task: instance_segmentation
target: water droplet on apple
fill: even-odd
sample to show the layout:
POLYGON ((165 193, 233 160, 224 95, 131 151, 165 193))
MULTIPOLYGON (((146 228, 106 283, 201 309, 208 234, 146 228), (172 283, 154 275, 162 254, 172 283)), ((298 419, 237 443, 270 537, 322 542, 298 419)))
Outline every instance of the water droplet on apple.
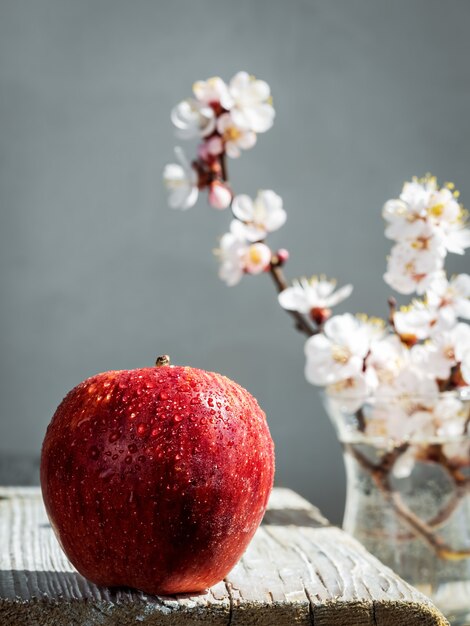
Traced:
POLYGON ((207 401, 207 403, 209 407, 213 407, 214 405, 214 399, 211 397, 209 397, 207 401))
MULTIPOLYGON (((136 453, 138 449, 136 445, 137 444, 132 443, 128 445, 128 449, 131 454, 136 453)), ((127 459, 126 457, 126 462, 128 462, 127 459)))
POLYGON ((116 460, 118 458, 118 454, 113 454, 112 457, 113 460, 116 460))
POLYGON ((99 474, 99 478, 108 478, 114 475, 115 472, 114 472, 112 468, 107 468, 100 472, 99 474))
POLYGON ((100 453, 97 447, 96 446, 92 446, 90 449, 89 453, 91 458, 94 460, 96 460, 100 455, 100 453))
POLYGON ((126 456, 125 459, 125 463, 128 464, 132 463, 132 457, 130 456, 126 456))
POLYGON ((183 415, 181 413, 177 413, 176 415, 175 413, 174 419, 173 417, 174 422, 179 422, 183 419, 183 415))
POLYGON ((120 438, 120 434, 119 431, 112 431, 110 435, 108 440, 110 443, 114 443, 115 442, 120 438))
POLYGON ((137 432, 139 435, 143 435, 146 431, 147 429, 145 425, 146 424, 140 423, 137 427, 137 432))
POLYGON ((159 399, 163 401, 169 400, 168 399, 168 394, 166 392, 162 391, 161 391, 158 396, 159 399))

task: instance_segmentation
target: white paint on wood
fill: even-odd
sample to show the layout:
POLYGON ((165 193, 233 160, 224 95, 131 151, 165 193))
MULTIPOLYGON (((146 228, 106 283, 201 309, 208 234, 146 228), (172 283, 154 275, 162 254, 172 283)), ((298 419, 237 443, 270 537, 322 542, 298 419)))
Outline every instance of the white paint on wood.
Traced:
POLYGON ((280 626, 294 624, 321 626, 399 626, 441 626, 447 623, 427 599, 382 565, 354 540, 340 530, 331 526, 311 504, 288 489, 274 489, 265 519, 243 557, 224 581, 199 596, 151 597, 133 590, 99 588, 78 574, 60 549, 46 517, 39 488, 0 488, 0 625, 5 626, 120 624, 153 624, 187 626, 204 623, 210 626, 280 626))

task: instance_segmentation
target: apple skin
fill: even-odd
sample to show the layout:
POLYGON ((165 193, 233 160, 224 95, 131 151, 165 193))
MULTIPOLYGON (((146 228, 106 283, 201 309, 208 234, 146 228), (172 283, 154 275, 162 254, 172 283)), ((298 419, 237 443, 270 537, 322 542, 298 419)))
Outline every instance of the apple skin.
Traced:
POLYGON ((240 558, 261 522, 273 484, 274 468, 274 448, 265 417, 256 400, 244 389, 224 376, 193 368, 168 366, 106 372, 89 378, 70 391, 54 414, 43 443, 41 462, 41 485, 45 505, 51 524, 66 555, 81 574, 98 585, 134 587, 150 594, 169 595, 202 591, 223 579, 240 558))

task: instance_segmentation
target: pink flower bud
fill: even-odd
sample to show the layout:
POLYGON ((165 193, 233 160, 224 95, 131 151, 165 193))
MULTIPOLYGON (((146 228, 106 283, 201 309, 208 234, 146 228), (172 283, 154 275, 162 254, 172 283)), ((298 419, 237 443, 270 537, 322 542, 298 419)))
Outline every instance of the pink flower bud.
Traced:
POLYGON ((207 142, 202 142, 204 143, 199 144, 197 148, 197 154, 199 158, 205 161, 207 161, 209 157, 209 153, 208 149, 207 142))
POLYGON ((215 181, 210 184, 209 193, 208 197, 210 205, 214 208, 219 209, 223 209, 227 208, 230 204, 232 199, 232 193, 227 185, 219 181, 215 181))
POLYGON ((279 249, 273 256, 272 262, 273 264, 278 266, 282 266, 287 262, 289 258, 289 254, 288 250, 284 249, 279 249))
POLYGON ((222 153, 224 148, 221 136, 213 136, 208 140, 206 144, 207 146, 207 150, 209 154, 214 156, 218 155, 222 153))

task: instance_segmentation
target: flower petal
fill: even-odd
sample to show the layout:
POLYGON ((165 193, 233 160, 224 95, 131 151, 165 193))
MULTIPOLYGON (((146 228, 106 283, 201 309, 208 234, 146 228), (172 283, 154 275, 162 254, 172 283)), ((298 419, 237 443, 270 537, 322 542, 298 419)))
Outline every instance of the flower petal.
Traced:
POLYGON ((244 194, 240 194, 235 196, 232 203, 232 210, 235 217, 245 222, 249 222, 253 219, 254 211, 253 201, 248 195, 244 194))
POLYGON ((303 289, 299 287, 293 286, 294 287, 289 287, 283 291, 278 295, 278 301, 281 307, 290 311, 297 311, 303 314, 307 314, 309 312, 310 308, 303 289))
POLYGON ((351 284, 347 284, 339 289, 327 298, 327 306, 330 307, 336 306, 336 305, 350 296, 353 290, 353 286, 351 284))

